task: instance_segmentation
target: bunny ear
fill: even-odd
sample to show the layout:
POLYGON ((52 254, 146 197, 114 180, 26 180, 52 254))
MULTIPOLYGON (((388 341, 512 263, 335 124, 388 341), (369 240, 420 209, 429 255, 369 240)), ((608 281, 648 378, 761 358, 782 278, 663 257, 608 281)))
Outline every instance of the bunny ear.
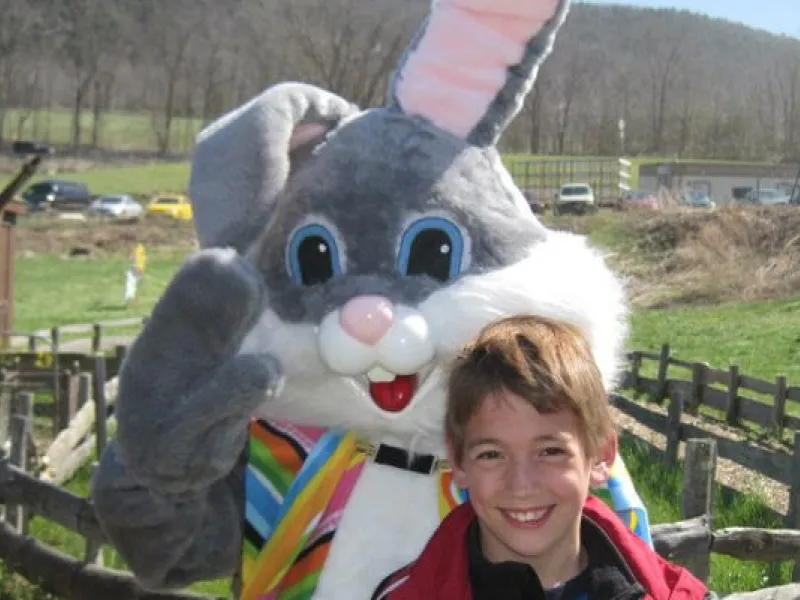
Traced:
POLYGON ((193 210, 195 227, 201 247, 232 246, 240 250, 253 240, 276 199, 299 166, 307 160, 318 143, 342 120, 358 112, 357 108, 340 97, 311 85, 296 83, 285 83, 273 86, 257 97, 208 126, 198 137, 193 158, 189 189, 193 210))
POLYGON ((430 14, 403 57, 390 85, 390 104, 410 114, 426 117, 439 127, 475 145, 484 146, 495 144, 505 128, 519 110, 536 77, 539 67, 551 51, 554 39, 568 12, 570 0, 434 0, 430 14))

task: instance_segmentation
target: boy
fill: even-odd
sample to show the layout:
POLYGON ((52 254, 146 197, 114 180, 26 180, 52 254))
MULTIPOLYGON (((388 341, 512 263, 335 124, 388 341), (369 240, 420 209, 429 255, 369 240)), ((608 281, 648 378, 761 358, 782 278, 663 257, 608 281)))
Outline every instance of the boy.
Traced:
POLYGON ((487 326, 454 362, 449 377, 445 428, 454 481, 469 493, 469 501, 454 510, 439 527, 417 561, 386 579, 375 593, 375 600, 518 600, 701 600, 715 597, 687 571, 663 560, 624 525, 600 500, 589 495, 590 487, 604 483, 617 452, 617 439, 611 411, 601 378, 585 339, 576 328, 535 317, 511 317, 487 326))

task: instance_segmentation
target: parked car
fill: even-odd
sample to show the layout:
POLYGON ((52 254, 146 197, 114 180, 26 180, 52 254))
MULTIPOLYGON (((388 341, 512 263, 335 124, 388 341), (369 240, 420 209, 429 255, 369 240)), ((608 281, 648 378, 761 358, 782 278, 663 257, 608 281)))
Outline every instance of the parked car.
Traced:
POLYGON ((788 194, 778 189, 772 188, 759 188, 750 191, 745 198, 746 203, 761 205, 785 205, 790 203, 790 198, 788 194))
POLYGON ((141 217, 144 212, 144 208, 132 196, 125 194, 111 195, 98 197, 89 205, 88 214, 92 216, 119 219, 135 219, 141 217))
POLYGON ((626 210, 660 210, 660 203, 656 195, 652 192, 644 190, 632 190, 623 195, 622 200, 622 208, 626 210))
POLYGON ((52 210, 68 212, 82 212, 88 209, 91 201, 90 193, 86 184, 78 182, 55 180, 45 180, 32 185, 22 194, 23 198, 28 205, 31 212, 38 212, 52 210))
POLYGON ((584 214, 596 212, 595 195, 590 185, 585 183, 570 183, 562 186, 555 200, 553 211, 553 215, 559 215, 571 213, 576 214, 584 214))
POLYGON ((698 209, 703 209, 710 210, 716 208, 716 204, 705 192, 697 190, 688 190, 681 195, 680 202, 681 206, 698 209))
POLYGON ((147 207, 147 215, 160 215, 167 216, 174 219, 186 221, 192 220, 192 210, 190 200, 186 195, 180 194, 162 194, 152 198, 147 207))

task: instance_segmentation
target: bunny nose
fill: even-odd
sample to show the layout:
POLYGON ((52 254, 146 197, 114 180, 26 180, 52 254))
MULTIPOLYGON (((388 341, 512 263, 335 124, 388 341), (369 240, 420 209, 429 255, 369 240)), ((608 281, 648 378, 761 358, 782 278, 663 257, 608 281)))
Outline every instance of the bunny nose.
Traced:
POLYGON ((340 312, 340 325, 347 334, 368 346, 373 346, 384 337, 392 325, 394 318, 394 308, 392 304, 386 297, 365 295, 353 298, 346 303, 340 312))

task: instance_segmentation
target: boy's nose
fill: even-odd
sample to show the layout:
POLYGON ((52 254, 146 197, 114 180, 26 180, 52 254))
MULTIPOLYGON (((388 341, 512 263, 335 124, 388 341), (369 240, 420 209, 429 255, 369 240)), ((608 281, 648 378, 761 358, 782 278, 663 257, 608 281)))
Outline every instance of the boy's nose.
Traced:
POLYGON ((507 472, 507 487, 514 495, 527 495, 536 490, 540 484, 540 478, 532 464, 528 460, 521 459, 511 461, 507 472))

